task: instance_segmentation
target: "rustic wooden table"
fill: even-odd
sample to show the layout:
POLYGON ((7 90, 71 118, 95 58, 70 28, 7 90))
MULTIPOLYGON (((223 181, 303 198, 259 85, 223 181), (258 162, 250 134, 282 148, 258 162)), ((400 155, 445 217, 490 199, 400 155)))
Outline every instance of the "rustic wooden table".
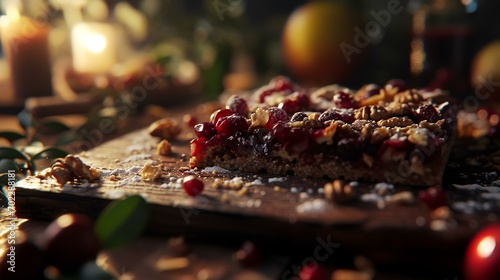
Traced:
MULTIPOLYGON (((189 131, 174 143, 173 153, 166 157, 157 156, 154 151, 157 140, 147 135, 146 130, 138 130, 108 142, 80 155, 85 162, 101 170, 102 176, 97 185, 80 185, 60 187, 29 178, 18 183, 16 194, 16 205, 21 229, 37 238, 49 220, 67 212, 80 212, 95 217, 111 200, 138 193, 144 196, 150 204, 152 213, 145 236, 121 249, 100 254, 98 262, 122 279, 295 279, 297 267, 311 259, 324 264, 331 271, 341 268, 367 268, 366 260, 376 267, 375 279, 446 279, 453 279, 460 276, 463 251, 471 237, 481 226, 497 219, 499 203, 495 202, 489 211, 468 213, 452 208, 452 217, 437 223, 431 217, 431 212, 416 201, 407 205, 387 204, 382 207, 374 184, 359 184, 358 192, 376 200, 362 200, 346 206, 333 205, 325 201, 322 188, 327 179, 307 179, 259 174, 243 174, 216 169, 191 170, 187 169, 189 150, 189 131), (159 260, 169 255, 168 239, 182 235, 191 249, 187 257, 190 263, 186 268, 169 271, 161 271, 155 268, 159 260), (265 253, 264 263, 252 268, 246 268, 238 264, 232 257, 244 240, 251 240, 260 245, 265 253), (192 173, 204 179, 207 186, 203 195, 195 199, 187 197, 179 186, 178 179, 192 173), (141 182, 137 172, 147 161, 162 163, 163 177, 152 183, 141 182), (208 187, 216 179, 229 181, 240 176, 245 189, 217 189, 208 187), (320 260, 315 260, 316 249, 327 243, 334 244, 320 260)), ((467 199, 463 189, 454 188, 450 183, 464 181, 454 177, 460 172, 453 170, 447 173, 449 177, 447 191, 450 206, 467 199)), ((408 190, 416 197, 418 189, 398 185, 389 195, 408 190)), ((8 222, 4 212, 3 225, 8 222)), ((180 119, 183 113, 172 116, 180 119)))

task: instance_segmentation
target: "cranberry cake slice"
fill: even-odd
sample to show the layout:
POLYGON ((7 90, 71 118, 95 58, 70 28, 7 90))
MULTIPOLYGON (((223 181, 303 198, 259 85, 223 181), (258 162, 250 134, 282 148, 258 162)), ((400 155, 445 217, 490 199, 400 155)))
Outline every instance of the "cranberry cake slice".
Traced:
POLYGON ((402 184, 427 186, 440 184, 452 142, 455 123, 453 109, 445 94, 439 90, 431 91, 408 89, 402 81, 392 80, 382 87, 372 84, 367 85, 356 91, 336 85, 315 89, 303 89, 283 77, 277 77, 245 99, 237 96, 230 97, 225 108, 215 111, 209 121, 195 126, 196 139, 191 141, 191 168, 197 167, 218 166, 231 170, 247 172, 266 172, 274 174, 294 174, 299 176, 341 178, 348 180, 383 181, 402 184))

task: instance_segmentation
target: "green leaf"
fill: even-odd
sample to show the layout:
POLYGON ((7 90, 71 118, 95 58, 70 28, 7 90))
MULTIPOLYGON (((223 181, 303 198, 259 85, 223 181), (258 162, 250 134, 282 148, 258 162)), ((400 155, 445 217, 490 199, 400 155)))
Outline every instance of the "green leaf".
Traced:
POLYGON ((51 134, 55 134, 63 132, 70 130, 68 126, 61 122, 53 120, 49 120, 51 121, 47 121, 40 123, 38 128, 42 133, 51 134))
POLYGON ((30 159, 24 154, 18 150, 14 148, 8 147, 0 147, 0 159, 19 159, 29 162, 30 159))
POLYGON ((7 208, 8 206, 9 199, 7 198, 3 192, 0 192, 0 208, 7 208))
POLYGON ((0 138, 4 138, 10 142, 12 144, 14 141, 25 138, 26 136, 16 132, 8 131, 3 131, 1 132, 0 133, 0 138))
POLYGON ((33 160, 42 159, 48 159, 63 158, 67 156, 68 154, 68 152, 56 147, 49 147, 38 153, 32 156, 32 162, 33 160))
POLYGON ((6 174, 1 174, 0 177, 0 185, 7 185, 9 180, 9 178, 8 173, 4 173, 6 174))
POLYGON ((31 116, 26 110, 22 110, 17 116, 18 120, 19 123, 24 130, 27 131, 29 127, 33 126, 34 122, 31 116))
POLYGON ((15 173, 21 173, 20 169, 16 163, 16 162, 10 159, 1 159, 0 162, 0 173, 7 173, 12 170, 14 170, 15 173))
POLYGON ((88 262, 83 265, 79 271, 78 279, 81 280, 109 280, 116 279, 100 267, 94 262, 88 262))
POLYGON ((119 201, 115 201, 109 204, 101 213, 97 219, 94 228, 96 235, 106 249, 116 248, 125 244, 138 237, 145 228, 149 214, 148 204, 142 196, 138 195, 134 195, 119 201))
POLYGON ((60 135, 56 140, 55 145, 58 146, 66 145, 82 139, 82 137, 81 133, 77 133, 76 131, 72 130, 61 133, 60 135))

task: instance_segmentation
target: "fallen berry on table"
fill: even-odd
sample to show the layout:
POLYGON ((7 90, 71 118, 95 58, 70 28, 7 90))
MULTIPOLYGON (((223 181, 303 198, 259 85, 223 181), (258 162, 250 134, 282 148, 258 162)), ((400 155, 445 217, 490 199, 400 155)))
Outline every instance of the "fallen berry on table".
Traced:
POLYGON ((182 182, 182 186, 187 195, 191 196, 193 197, 198 195, 201 194, 204 188, 204 182, 192 175, 189 176, 185 177, 182 182))

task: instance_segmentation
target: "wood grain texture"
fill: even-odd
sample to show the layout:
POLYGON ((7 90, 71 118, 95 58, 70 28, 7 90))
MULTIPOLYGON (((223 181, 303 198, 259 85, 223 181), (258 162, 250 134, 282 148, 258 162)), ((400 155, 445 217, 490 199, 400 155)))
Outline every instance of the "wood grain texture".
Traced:
MULTIPOLYGON (((429 225, 430 211, 418 203, 407 205, 388 205, 381 209, 374 203, 360 201, 347 205, 323 204, 322 211, 298 211, 297 209, 315 200, 323 200, 324 196, 320 191, 327 179, 311 179, 292 177, 280 177, 264 174, 244 174, 236 172, 211 172, 187 169, 189 157, 189 131, 178 140, 173 142, 173 153, 166 157, 156 156, 155 147, 158 140, 149 136, 145 130, 139 130, 102 145, 80 155, 84 162, 101 170, 103 174, 99 182, 90 184, 58 186, 31 177, 21 181, 17 185, 16 198, 17 216, 24 218, 51 219, 68 212, 80 212, 95 217, 109 202, 131 194, 142 194, 150 204, 151 214, 147 230, 150 234, 165 235, 184 235, 189 238, 230 243, 252 238, 279 248, 314 248, 322 239, 340 244, 341 248, 351 254, 363 254, 382 266, 396 264, 414 269, 434 269, 439 266, 441 270, 454 271, 460 268, 462 254, 467 243, 480 226, 488 223, 487 217, 477 217, 457 213, 454 225, 442 231, 432 230, 429 225), (206 187, 202 195, 195 198, 188 197, 178 185, 177 180, 193 173, 203 179, 206 187), (147 161, 162 164, 163 176, 154 182, 144 182, 138 179, 139 170, 147 161), (228 180, 240 176, 247 186, 247 193, 243 195, 238 190, 216 189, 210 186, 215 179, 228 180), (113 170, 117 175, 117 181, 110 180, 113 170), (474 227, 469 227, 471 217, 475 220, 474 227), (425 221, 418 225, 416 220, 425 221)), ((361 184, 357 189, 360 194, 374 192, 373 184, 361 184)), ((408 190, 416 194, 419 189, 396 185, 396 192, 408 190)))

